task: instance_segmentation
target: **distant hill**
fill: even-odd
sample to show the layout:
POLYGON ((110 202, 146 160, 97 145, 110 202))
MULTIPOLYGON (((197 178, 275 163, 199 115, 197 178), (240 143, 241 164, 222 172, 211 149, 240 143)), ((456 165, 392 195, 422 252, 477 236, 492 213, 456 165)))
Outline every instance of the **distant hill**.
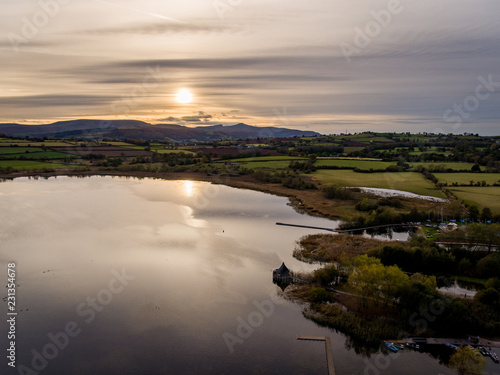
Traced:
POLYGON ((218 125, 208 126, 201 126, 192 128, 174 124, 161 124, 155 125, 141 121, 127 120, 114 120, 108 121, 83 119, 79 120, 65 121, 42 125, 0 124, 0 133, 10 136, 46 137, 59 139, 64 138, 105 138, 120 139, 167 140, 181 142, 197 141, 202 142, 225 139, 249 139, 273 137, 278 138, 284 138, 321 135, 317 132, 274 127, 262 127, 240 124, 229 126, 218 125))

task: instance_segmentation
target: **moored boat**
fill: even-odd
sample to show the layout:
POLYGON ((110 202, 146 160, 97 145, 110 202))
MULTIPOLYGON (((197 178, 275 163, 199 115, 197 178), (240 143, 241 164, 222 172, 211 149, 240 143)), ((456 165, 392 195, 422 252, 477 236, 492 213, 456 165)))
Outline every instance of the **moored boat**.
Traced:
POLYGON ((388 349, 394 352, 397 352, 398 350, 392 343, 385 341, 384 342, 384 343, 388 349))
POLYGON ((420 349, 420 345, 416 344, 418 343, 411 342, 407 342, 406 345, 408 347, 412 349, 418 350, 420 349))
POLYGON ((495 352, 491 349, 489 350, 489 354, 492 359, 495 363, 499 363, 500 362, 499 358, 495 352))
POLYGON ((444 345, 451 349, 456 350, 460 349, 459 348, 459 347, 450 343, 446 342, 444 345))

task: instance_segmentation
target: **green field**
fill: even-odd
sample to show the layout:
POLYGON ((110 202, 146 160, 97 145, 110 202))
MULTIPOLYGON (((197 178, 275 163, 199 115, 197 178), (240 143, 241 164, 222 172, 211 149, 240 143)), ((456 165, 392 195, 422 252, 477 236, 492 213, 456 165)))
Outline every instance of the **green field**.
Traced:
POLYGON ((259 161, 251 162, 235 163, 243 167, 249 169, 286 169, 289 167, 290 161, 285 160, 281 161, 277 160, 278 161, 259 161))
POLYGON ((35 147, 40 147, 44 145, 47 147, 66 147, 70 145, 75 145, 75 142, 68 141, 64 141, 48 140, 43 142, 39 142, 27 140, 18 140, 4 139, 0 139, 0 146, 12 146, 17 145, 20 147, 24 147, 28 146, 35 147))
POLYGON ((182 152, 186 154, 190 154, 195 155, 195 153, 191 151, 180 149, 173 150, 171 149, 157 149, 153 151, 155 151, 160 154, 175 153, 180 153, 182 152))
POLYGON ((365 170, 374 169, 384 169, 391 165, 395 165, 396 162, 369 161, 362 160, 344 159, 318 159, 314 165, 317 166, 329 166, 348 167, 357 168, 365 170))
POLYGON ((30 152, 40 152, 44 150, 42 148, 32 147, 7 147, 3 146, 5 147, 0 147, 0 155, 16 154, 20 154, 30 152))
POLYGON ((411 172, 389 173, 358 173, 351 170, 318 170, 310 175, 323 185, 336 185, 348 187, 367 187, 393 189, 411 192, 417 194, 445 198, 445 195, 419 173, 411 172))
POLYGON ((459 198, 469 204, 477 204, 481 208, 488 207, 495 213, 500 213, 500 187, 450 187, 449 190, 459 198))
POLYGON ((439 182, 446 183, 450 185, 455 182, 459 184, 468 184, 472 181, 477 182, 485 181, 487 184, 492 185, 496 182, 500 181, 500 173, 434 173, 439 182))
POLYGON ((76 166, 53 163, 46 162, 28 161, 8 160, 0 161, 0 168, 12 167, 15 170, 33 170, 54 169, 62 169, 73 168, 76 166))
POLYGON ((259 156, 261 157, 257 157, 243 158, 233 159, 232 162, 250 162, 271 161, 282 161, 289 160, 287 161, 303 160, 307 160, 307 158, 300 157, 284 156, 259 156))
POLYGON ((356 146, 347 146, 345 147, 344 148, 344 153, 347 154, 353 152, 355 152, 363 150, 366 147, 356 146))
MULTIPOLYGON (((474 164, 473 163, 457 162, 416 162, 414 163, 410 163, 412 167, 422 166, 428 169, 433 168, 439 167, 443 167, 445 168, 459 171, 460 170, 465 170, 470 171, 474 164)), ((485 170, 485 167, 481 167, 481 170, 485 170)))
POLYGON ((16 159, 20 158, 31 159, 56 159, 75 158, 79 157, 74 155, 53 151, 42 151, 40 152, 34 152, 18 154, 0 155, 0 159, 11 159, 16 158, 16 159))

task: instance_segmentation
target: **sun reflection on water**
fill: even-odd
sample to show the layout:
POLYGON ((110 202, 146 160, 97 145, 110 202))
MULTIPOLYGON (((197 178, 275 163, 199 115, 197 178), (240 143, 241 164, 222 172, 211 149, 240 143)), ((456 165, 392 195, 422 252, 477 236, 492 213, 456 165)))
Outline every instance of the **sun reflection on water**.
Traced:
POLYGON ((192 197, 194 194, 194 182, 192 181, 184 181, 184 191, 187 197, 192 197))

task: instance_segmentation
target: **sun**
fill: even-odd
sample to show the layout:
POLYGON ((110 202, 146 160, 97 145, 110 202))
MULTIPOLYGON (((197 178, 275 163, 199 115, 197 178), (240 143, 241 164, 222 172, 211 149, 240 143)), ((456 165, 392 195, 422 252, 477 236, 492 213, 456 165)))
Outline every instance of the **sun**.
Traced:
POLYGON ((193 99, 193 96, 190 90, 184 88, 179 90, 176 95, 176 102, 184 104, 191 103, 193 99))

